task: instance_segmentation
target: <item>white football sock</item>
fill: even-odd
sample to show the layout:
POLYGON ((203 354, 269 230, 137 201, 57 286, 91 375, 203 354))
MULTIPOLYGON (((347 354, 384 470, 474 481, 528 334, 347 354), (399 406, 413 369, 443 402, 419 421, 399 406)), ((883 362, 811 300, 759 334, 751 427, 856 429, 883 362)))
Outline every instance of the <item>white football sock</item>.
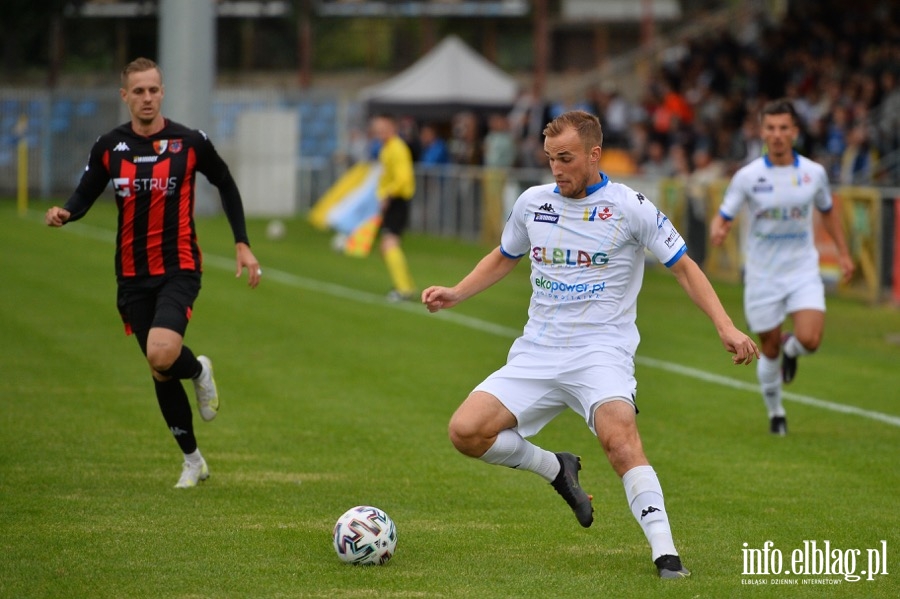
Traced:
POLYGON ((633 515, 642 528, 651 548, 652 557, 654 561, 662 555, 678 555, 672 536, 667 514, 665 509, 662 491, 657 475, 650 465, 635 467, 625 473, 622 479, 628 503, 633 515))
POLYGON ((491 464, 506 466, 512 468, 526 470, 536 473, 551 482, 555 479, 560 470, 560 464, 556 455, 533 444, 511 429, 506 429, 499 433, 494 443, 479 459, 491 464))
POLYGON ((185 461, 193 465, 198 465, 203 462, 203 458, 200 452, 199 448, 193 452, 189 454, 184 454, 185 461))
POLYGON ((797 357, 814 353, 801 344, 795 335, 791 335, 783 345, 782 350, 788 357, 797 357))
POLYGON ((770 359, 761 354, 757 364, 757 375, 761 388, 762 394, 768 410, 769 417, 780 416, 785 416, 785 411, 782 404, 782 378, 780 366, 780 361, 777 359, 770 359))

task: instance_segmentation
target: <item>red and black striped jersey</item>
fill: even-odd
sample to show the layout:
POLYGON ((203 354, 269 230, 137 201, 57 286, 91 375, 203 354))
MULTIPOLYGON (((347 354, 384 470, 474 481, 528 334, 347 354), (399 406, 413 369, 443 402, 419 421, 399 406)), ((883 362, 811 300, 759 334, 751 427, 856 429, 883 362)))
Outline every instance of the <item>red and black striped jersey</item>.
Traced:
POLYGON ((70 222, 83 217, 111 181, 118 210, 116 272, 119 279, 157 276, 180 271, 201 272, 201 252, 198 245, 194 217, 196 174, 201 173, 218 188, 223 208, 231 226, 235 242, 249 243, 240 193, 230 171, 204 132, 167 120, 162 130, 148 137, 137 135, 129 122, 98 138, 91 150, 88 163, 78 186, 63 208, 71 213, 70 222))

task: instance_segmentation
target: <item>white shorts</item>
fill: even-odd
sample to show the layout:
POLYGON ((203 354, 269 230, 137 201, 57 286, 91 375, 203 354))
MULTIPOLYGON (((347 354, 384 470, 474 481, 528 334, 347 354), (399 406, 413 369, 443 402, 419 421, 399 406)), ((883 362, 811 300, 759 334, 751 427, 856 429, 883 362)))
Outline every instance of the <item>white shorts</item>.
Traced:
POLYGON ((620 349, 591 347, 559 348, 537 345, 519 337, 511 347, 506 364, 478 385, 474 390, 486 392, 496 397, 517 419, 516 430, 524 437, 535 435, 555 417, 567 408, 571 408, 583 418, 592 432, 596 433, 592 416, 600 405, 608 401, 623 399, 634 405, 636 390, 633 356, 620 349))
POLYGON ((788 315, 801 310, 812 310, 825 311, 825 293, 823 281, 818 271, 811 271, 808 276, 776 281, 769 280, 761 283, 753 283, 746 285, 744 295, 744 309, 749 329, 755 334, 770 331, 780 326, 788 315))

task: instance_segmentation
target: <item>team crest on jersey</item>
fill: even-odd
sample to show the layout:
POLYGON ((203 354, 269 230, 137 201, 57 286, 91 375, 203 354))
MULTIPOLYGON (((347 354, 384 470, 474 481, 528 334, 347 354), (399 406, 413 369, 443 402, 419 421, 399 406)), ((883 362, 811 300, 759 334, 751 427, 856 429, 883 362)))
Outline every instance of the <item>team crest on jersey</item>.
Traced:
POLYGON ((152 145, 155 152, 159 155, 165 153, 168 147, 169 140, 155 140, 152 145))
POLYGON ((175 139, 169 141, 168 148, 169 152, 175 154, 179 153, 183 147, 183 139, 175 139))
POLYGON ((597 220, 604 221, 614 216, 609 207, 604 207, 601 212, 597 206, 592 208, 585 208, 582 220, 590 222, 597 220))

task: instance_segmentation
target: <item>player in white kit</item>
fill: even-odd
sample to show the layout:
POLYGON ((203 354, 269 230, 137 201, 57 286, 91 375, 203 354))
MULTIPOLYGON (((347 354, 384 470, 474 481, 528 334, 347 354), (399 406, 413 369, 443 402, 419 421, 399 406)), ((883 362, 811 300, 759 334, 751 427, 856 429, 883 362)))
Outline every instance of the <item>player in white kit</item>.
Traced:
POLYGON ((592 498, 579 485, 580 458, 570 453, 552 453, 526 440, 568 407, 580 414, 600 442, 613 469, 622 479, 629 506, 649 541, 652 559, 661 578, 689 577, 675 547, 659 481, 644 453, 636 424, 634 355, 640 339, 636 325, 636 301, 642 282, 646 247, 669 268, 692 300, 708 315, 735 364, 749 364, 759 351, 752 339, 734 327, 705 275, 687 254, 684 242, 670 221, 646 197, 623 185, 611 182, 599 169, 603 132, 596 116, 576 110, 557 117, 546 127, 544 148, 556 183, 529 188, 518 198, 503 231, 500 244, 454 287, 433 286, 423 290, 422 301, 431 312, 452 307, 503 279, 524 257, 531 263, 532 294, 524 334, 513 343, 506 364, 478 385, 452 416, 448 436, 460 453, 494 464, 531 471, 546 479, 571 507, 581 525, 588 528, 593 520, 592 498))
POLYGON ((824 327, 825 297, 813 232, 813 209, 821 211, 823 225, 839 250, 839 263, 845 281, 852 276, 854 266, 849 254, 839 219, 834 210, 826 172, 822 166, 795 152, 793 146, 799 132, 797 114, 789 100, 775 100, 762 109, 761 135, 767 152, 740 169, 731 180, 718 213, 711 223, 710 236, 713 245, 721 245, 731 229, 733 220, 745 204, 749 225, 745 246, 745 272, 744 309, 750 331, 759 335, 761 356, 757 364, 757 375, 770 420, 770 432, 779 435, 787 434, 786 414, 782 402, 782 383, 790 383, 796 374, 798 356, 812 354, 820 345, 824 327), (793 333, 782 333, 782 325, 787 315, 793 320, 793 333))

